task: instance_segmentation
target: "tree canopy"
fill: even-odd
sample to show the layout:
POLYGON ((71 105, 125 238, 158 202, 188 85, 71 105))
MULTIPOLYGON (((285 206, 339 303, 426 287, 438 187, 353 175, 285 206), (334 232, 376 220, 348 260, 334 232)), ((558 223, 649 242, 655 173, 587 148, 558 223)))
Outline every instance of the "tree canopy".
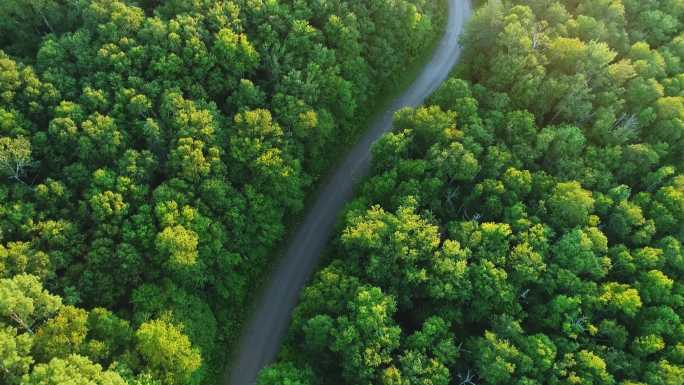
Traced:
MULTIPOLYGON (((249 296, 270 265, 289 223, 301 212, 306 194, 334 160, 337 152, 360 132, 381 91, 394 86, 408 65, 420 57, 440 33, 446 2, 421 0, 361 1, 222 0, 172 1, 140 0, 2 0, 0 6, 0 381, 4 384, 213 384, 220 375, 247 309, 249 296)), ((304 384, 309 377, 289 374, 266 377, 271 382, 287 377, 304 384)))
POLYGON ((264 373, 313 372, 318 384, 530 385, 609 384, 684 384, 684 161, 681 44, 683 27, 682 1, 543 1, 492 0, 481 3, 463 35, 464 55, 454 74, 423 106, 396 113, 393 131, 374 145, 372 172, 346 210, 324 266, 304 291, 278 363, 264 373), (364 299, 375 304, 358 316, 364 299))

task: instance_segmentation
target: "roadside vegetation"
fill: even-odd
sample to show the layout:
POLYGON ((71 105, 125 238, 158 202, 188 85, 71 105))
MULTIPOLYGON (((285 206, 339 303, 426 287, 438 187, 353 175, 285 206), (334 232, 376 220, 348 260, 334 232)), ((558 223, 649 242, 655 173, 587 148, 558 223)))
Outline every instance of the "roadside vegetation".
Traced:
POLYGON ((395 130, 374 145, 372 174, 359 188, 357 197, 345 210, 326 265, 303 292, 278 363, 263 371, 258 385, 386 384, 390 385, 684 385, 684 61, 684 1, 606 0, 552 1, 489 1, 483 3, 473 18, 462 41, 465 49, 459 69, 422 108, 401 110, 395 117, 395 130))
POLYGON ((0 378, 2 384, 216 384, 248 306, 247 299, 269 264, 290 220, 301 212, 306 194, 335 159, 336 149, 356 133, 382 91, 398 80, 408 64, 419 60, 438 34, 444 17, 443 2, 424 0, 359 1, 269 0, 140 0, 2 0, 0 4, 0 378))

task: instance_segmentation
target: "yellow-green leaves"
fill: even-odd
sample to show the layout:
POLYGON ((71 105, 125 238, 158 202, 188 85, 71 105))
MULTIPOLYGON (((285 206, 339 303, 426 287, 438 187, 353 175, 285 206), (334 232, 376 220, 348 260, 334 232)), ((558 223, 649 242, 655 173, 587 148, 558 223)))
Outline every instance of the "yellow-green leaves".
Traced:
POLYGON ((38 277, 25 274, 19 274, 10 278, 0 279, 0 320, 4 323, 11 325, 21 331, 33 333, 33 329, 35 324, 52 316, 62 305, 60 298, 51 294, 44 289, 38 277))
POLYGON ((181 269, 192 267, 197 261, 198 256, 197 247, 199 238, 197 234, 181 225, 177 225, 170 227, 166 227, 162 232, 157 235, 155 243, 158 251, 163 255, 167 256, 166 264, 173 269, 181 269))
POLYGON ((559 183, 554 189, 553 193, 546 202, 551 216, 549 220, 559 228, 564 229, 570 229, 576 226, 586 225, 589 219, 589 215, 593 213, 594 203, 591 192, 583 189, 581 185, 577 182, 568 182, 564 183, 559 183))
POLYGON ((27 169, 32 164, 31 149, 30 141, 23 137, 16 138, 4 137, 0 137, 0 173, 5 176, 20 181, 27 169))
POLYGON ((23 377, 22 384, 31 385, 126 385, 126 382, 115 372, 108 370, 103 370, 101 365, 92 363, 88 358, 77 355, 71 355, 63 359, 61 358, 54 358, 47 363, 43 363, 36 365, 31 374, 23 377))
POLYGON ((151 373, 157 378, 161 379, 165 385, 180 385, 196 382, 191 380, 193 374, 201 365, 202 359, 198 351, 192 347, 189 339, 181 331, 178 327, 162 320, 152 320, 141 325, 136 333, 137 349, 147 364, 151 373))

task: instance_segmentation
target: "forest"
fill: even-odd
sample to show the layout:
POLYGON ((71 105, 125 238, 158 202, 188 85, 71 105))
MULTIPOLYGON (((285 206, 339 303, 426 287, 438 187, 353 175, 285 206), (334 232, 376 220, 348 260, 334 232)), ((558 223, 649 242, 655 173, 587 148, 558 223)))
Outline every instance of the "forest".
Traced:
POLYGON ((684 0, 492 0, 481 1, 462 38, 464 52, 458 68, 423 107, 403 109, 395 115, 395 130, 374 145, 372 173, 359 187, 356 197, 343 214, 322 268, 303 292, 277 363, 262 371, 258 385, 684 385, 684 67, 684 0))
POLYGON ((4 385, 180 385, 215 384, 223 370, 249 304, 250 296, 270 266, 288 226, 301 213, 306 197, 333 162, 338 150, 356 137, 383 91, 397 83, 409 64, 421 59, 442 30, 444 1, 422 0, 139 0, 0 0, 0 382, 4 385))

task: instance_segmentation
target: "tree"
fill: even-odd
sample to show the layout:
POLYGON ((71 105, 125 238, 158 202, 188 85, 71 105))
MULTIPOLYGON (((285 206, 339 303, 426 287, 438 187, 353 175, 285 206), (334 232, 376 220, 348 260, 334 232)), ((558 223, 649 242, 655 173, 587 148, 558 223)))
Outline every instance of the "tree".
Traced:
POLYGON ((608 373, 605 361, 591 351, 586 350, 582 350, 574 354, 566 354, 563 359, 560 365, 562 376, 566 378, 564 383, 575 383, 584 385, 605 384, 610 385, 615 383, 615 379, 608 373))
POLYGON ((103 371, 101 366, 93 363, 83 356, 75 355, 71 355, 63 359, 59 358, 52 359, 49 363, 36 365, 30 374, 21 379, 23 384, 31 385, 35 385, 81 384, 112 385, 125 385, 126 383, 118 373, 108 370, 103 371))
POLYGON ((485 331, 484 338, 479 339, 473 343, 473 348, 477 353, 477 372, 487 383, 494 384, 502 384, 509 383, 516 371, 521 354, 518 349, 507 341, 498 338, 496 334, 489 331, 485 331))
POLYGON ((425 356, 432 356, 442 365, 449 367, 455 364, 460 354, 454 335, 451 331, 451 324, 440 317, 436 316, 428 319, 424 322, 421 329, 407 338, 406 345, 413 351, 418 352, 425 356))
POLYGON ((593 212, 594 206, 594 202, 591 192, 583 189, 579 182, 567 182, 557 184, 552 194, 546 202, 549 210, 549 222, 553 223, 558 229, 567 229, 587 224, 589 219, 589 215, 593 212))
POLYGON ((356 259, 358 264, 364 267, 364 275, 369 282, 376 284, 395 296, 401 303, 410 302, 424 287, 429 278, 427 270, 440 242, 437 228, 415 213, 415 202, 410 200, 407 205, 400 208, 395 215, 386 212, 378 207, 372 208, 362 216, 351 218, 341 238, 344 247, 348 254, 356 259))
POLYGON ((0 25, 3 37, 0 41, 0 46, 9 48, 16 53, 23 54, 33 53, 39 43, 42 36, 50 33, 54 34, 67 31, 73 27, 80 15, 81 10, 86 6, 86 2, 82 1, 46 0, 31 1, 21 0, 10 0, 0 5, 0 14, 6 15, 0 25))
MULTIPOLYGON (((183 333, 188 336, 194 347, 199 350, 203 357, 211 357, 217 354, 215 349, 221 346, 217 340, 220 335, 219 326, 215 314, 206 302, 191 289, 184 289, 174 284, 170 281, 165 281, 162 285, 144 284, 134 290, 131 298, 134 308, 135 314, 133 322, 144 322, 150 319, 165 317, 175 324, 183 326, 183 333)), ((124 334, 124 330, 118 333, 124 334)), ((202 363, 206 366, 206 361, 202 363)))
POLYGON ((672 384, 677 385, 681 385, 684 372, 684 367, 671 363, 666 360, 659 360, 661 361, 651 363, 645 375, 645 379, 649 384, 662 385, 668 385, 672 384))
POLYGON ((50 294, 45 290, 37 277, 25 274, 20 274, 10 278, 0 279, 0 312, 1 319, 6 323, 17 327, 24 332, 34 333, 33 327, 36 323, 52 316, 61 306, 61 298, 50 294))
POLYGON ((601 293, 599 299, 600 303, 611 313, 622 313, 629 317, 634 317, 643 305, 638 291, 626 284, 621 284, 613 282, 605 283, 601 288, 601 293))
POLYGON ((10 278, 20 274, 30 274, 45 279, 54 275, 55 267, 49 255, 41 251, 34 250, 29 242, 9 242, 6 247, 0 246, 0 277, 10 278))
POLYGON ((331 350, 339 354, 342 360, 342 374, 349 382, 366 381, 371 381, 378 376, 380 370, 392 361, 392 353, 399 345, 400 328, 393 323, 392 316, 396 310, 396 304, 391 297, 386 296, 379 288, 366 288, 359 289, 349 306, 350 316, 340 316, 337 321, 337 327, 332 332, 333 340, 330 346, 331 350))
POLYGON ((554 261, 560 266, 567 269, 580 276, 589 276, 595 279, 599 279, 607 275, 611 266, 611 262, 608 258, 604 256, 608 249, 608 240, 596 227, 584 230, 576 229, 565 234, 553 247, 554 261))
POLYGON ((393 317, 396 311, 396 303, 392 297, 385 294, 377 287, 359 285, 358 280, 344 275, 336 268, 328 268, 320 273, 315 286, 305 290, 301 304, 295 312, 293 323, 298 331, 302 331, 306 350, 312 354, 322 355, 325 360, 320 362, 322 367, 336 368, 342 375, 345 380, 354 383, 361 381, 372 381, 380 376, 383 369, 389 366, 393 360, 392 354, 399 346, 400 328, 395 324, 393 317), (325 354, 331 354, 334 360, 325 359, 325 354), (336 285, 329 284, 336 281, 336 285))
POLYGON ((34 360, 31 356, 31 348, 33 344, 32 336, 28 333, 18 333, 16 328, 8 327, 0 327, 0 368, 2 368, 3 376, 4 380, 9 384, 19 384, 23 375, 28 373, 34 360))
POLYGON ((454 142, 447 148, 432 147, 429 152, 428 160, 432 162, 437 169, 437 176, 446 181, 447 185, 456 182, 465 182, 474 180, 480 171, 480 167, 476 158, 472 153, 466 150, 462 144, 454 142))
POLYGON ((455 78, 451 78, 446 80, 430 98, 430 104, 437 105, 444 111, 457 111, 458 104, 461 99, 473 97, 468 84, 463 80, 455 78))
POLYGON ((202 141, 191 138, 181 138, 178 142, 178 146, 172 152, 170 161, 170 165, 175 172, 181 177, 186 178, 190 181, 196 182, 207 176, 211 169, 211 163, 216 161, 219 155, 219 150, 216 148, 209 148, 205 156, 205 145, 202 141))
POLYGON ((241 78, 246 74, 252 71, 257 67, 259 56, 245 34, 237 34, 230 29, 226 28, 222 28, 217 34, 214 44, 213 51, 219 61, 227 71, 229 76, 233 78, 241 78))
POLYGON ((431 143, 438 141, 438 139, 449 135, 456 129, 455 124, 455 113, 449 111, 445 112, 436 106, 419 108, 415 110, 406 108, 397 112, 394 118, 394 125, 397 130, 409 129, 413 131, 413 146, 417 154, 424 154, 429 148, 431 143))
POLYGON ((180 269, 189 268, 197 264, 198 254, 197 248, 198 244, 198 235, 191 230, 187 229, 181 225, 165 227, 157 236, 155 244, 158 251, 161 255, 165 263, 172 269, 180 269))
POLYGON ((280 363, 269 367, 261 372, 257 381, 257 385, 307 385, 311 384, 312 374, 309 370, 304 369, 304 370, 297 367, 291 363, 280 363))
POLYGON ((2 137, 0 140, 0 172, 6 176, 18 181, 23 181, 21 179, 27 170, 33 163, 31 155, 31 146, 28 140, 23 137, 16 138, 2 137))
POLYGON ((52 318, 46 321, 36 332, 34 340, 35 345, 34 350, 34 356, 40 362, 49 362, 51 358, 66 358, 73 354, 82 354, 85 350, 85 342, 88 331, 87 320, 87 311, 70 306, 65 306, 60 309, 59 313, 52 318))
POLYGON ((197 379, 192 376, 201 365, 202 359, 198 351, 192 347, 189 339, 179 328, 165 321, 157 319, 143 323, 135 333, 137 350, 141 355, 153 375, 162 380, 164 384, 174 385, 179 384, 196 383, 197 379))
POLYGON ((407 351, 399 357, 399 366, 401 369, 401 384, 415 384, 448 385, 451 379, 451 376, 447 367, 438 360, 413 351, 407 351))

